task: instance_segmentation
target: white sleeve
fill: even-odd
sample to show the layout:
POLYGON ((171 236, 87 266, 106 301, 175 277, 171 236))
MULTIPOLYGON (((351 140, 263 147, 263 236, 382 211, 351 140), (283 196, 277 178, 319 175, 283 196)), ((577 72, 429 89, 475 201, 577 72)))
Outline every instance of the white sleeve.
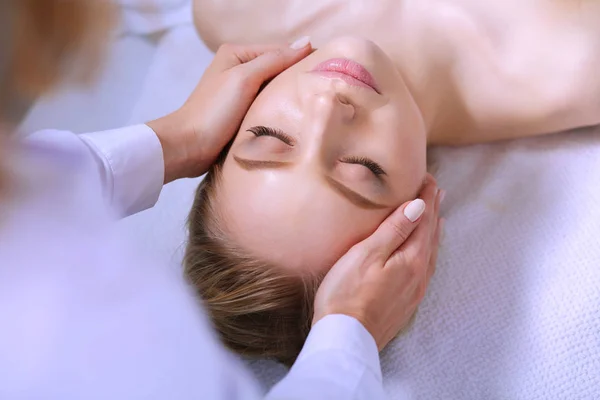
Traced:
POLYGON ((383 389, 381 371, 377 346, 371 334, 354 318, 343 315, 329 315, 324 318, 314 325, 297 360, 286 377, 274 387, 268 395, 268 399, 359 399, 374 400, 387 398, 383 389))
POLYGON ((153 206, 158 199, 164 182, 164 164, 162 147, 156 134, 146 125, 136 125, 123 128, 99 132, 87 133, 78 135, 71 132, 54 130, 46 130, 37 132, 25 138, 29 143, 40 144, 59 150, 66 150, 71 154, 76 154, 85 158, 96 165, 97 175, 91 176, 89 182, 99 186, 105 200, 110 208, 118 217, 124 217, 144 210, 153 206))

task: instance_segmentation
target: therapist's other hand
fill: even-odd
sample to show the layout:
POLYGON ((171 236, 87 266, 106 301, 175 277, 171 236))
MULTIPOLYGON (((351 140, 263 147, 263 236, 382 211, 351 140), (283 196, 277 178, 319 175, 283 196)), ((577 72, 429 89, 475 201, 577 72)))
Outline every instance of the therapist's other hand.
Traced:
POLYGON ((253 45, 249 46, 227 45, 221 46, 196 87, 186 102, 181 108, 165 117, 147 123, 156 133, 162 145, 165 161, 165 183, 184 177, 195 177, 204 174, 217 158, 221 151, 234 136, 263 83, 271 79, 308 55, 312 50, 308 38, 302 38, 291 45, 253 45))
POLYGON ((433 177, 429 175, 418 199, 404 204, 388 217, 371 236, 354 246, 336 263, 325 277, 316 294, 313 324, 329 314, 343 314, 356 318, 372 334, 379 349, 383 349, 408 323, 425 294, 430 279, 434 272, 437 258, 439 238, 443 223, 439 218, 439 205, 441 196, 433 177))

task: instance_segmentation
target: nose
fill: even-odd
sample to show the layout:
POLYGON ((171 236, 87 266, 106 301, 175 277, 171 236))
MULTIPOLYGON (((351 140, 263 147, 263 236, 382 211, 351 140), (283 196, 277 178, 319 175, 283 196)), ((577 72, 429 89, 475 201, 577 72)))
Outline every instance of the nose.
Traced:
POLYGON ((304 118, 303 125, 303 130, 310 133, 313 139, 319 138, 322 141, 328 138, 333 139, 332 136, 343 135, 345 130, 351 125, 356 115, 356 111, 354 106, 332 87, 320 91, 304 93, 301 100, 302 104, 304 118))
POLYGON ((355 116, 355 107, 341 94, 332 87, 317 93, 307 93, 304 97, 304 107, 308 112, 313 121, 319 121, 324 125, 339 123, 349 123, 355 116))
POLYGON ((331 159, 350 133, 353 123, 356 118, 356 108, 332 87, 316 92, 308 90, 301 95, 301 104, 303 113, 302 130, 304 134, 305 151, 304 155, 306 160, 311 164, 318 159, 324 161, 331 159))

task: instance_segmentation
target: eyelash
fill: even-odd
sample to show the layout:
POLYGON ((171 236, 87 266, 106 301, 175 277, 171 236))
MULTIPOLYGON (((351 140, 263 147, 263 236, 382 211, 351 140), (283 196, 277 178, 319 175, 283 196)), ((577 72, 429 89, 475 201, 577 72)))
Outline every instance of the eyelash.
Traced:
POLYGON ((268 127, 262 126, 256 126, 251 128, 246 131, 253 133, 256 137, 265 136, 269 136, 274 137, 280 140, 286 144, 293 147, 294 145, 294 141, 291 137, 280 130, 268 127))
POLYGON ((374 175, 378 176, 386 174, 382 167, 374 161, 365 157, 348 157, 343 159, 342 158, 342 162, 353 164, 359 164, 364 166, 370 170, 374 175))
MULTIPOLYGON (((294 139, 280 130, 264 126, 256 126, 248 129, 246 131, 253 133, 256 137, 265 136, 275 137, 290 146, 294 146, 294 139)), ((359 164, 364 166, 370 170, 375 176, 385 175, 386 174, 382 167, 377 163, 369 158, 352 156, 353 157, 346 157, 340 161, 351 164, 359 164)))

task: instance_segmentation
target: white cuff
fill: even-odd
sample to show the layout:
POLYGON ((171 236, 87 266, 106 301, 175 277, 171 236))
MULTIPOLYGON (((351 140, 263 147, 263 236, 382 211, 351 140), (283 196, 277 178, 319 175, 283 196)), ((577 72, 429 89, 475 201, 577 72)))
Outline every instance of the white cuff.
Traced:
POLYGON ((79 136, 101 160, 105 171, 104 177, 110 205, 120 216, 124 217, 152 207, 158 200, 164 181, 164 163, 162 147, 158 138, 152 129, 145 125, 137 125, 129 127, 106 131, 83 134, 79 136))
POLYGON ((353 358, 363 363, 365 367, 372 371, 380 383, 382 380, 382 376, 378 349, 373 337, 359 321, 349 316, 340 314, 333 314, 325 317, 318 321, 312 328, 303 348, 295 363, 299 363, 315 354, 326 351, 335 350, 345 353, 349 358, 353 358))

